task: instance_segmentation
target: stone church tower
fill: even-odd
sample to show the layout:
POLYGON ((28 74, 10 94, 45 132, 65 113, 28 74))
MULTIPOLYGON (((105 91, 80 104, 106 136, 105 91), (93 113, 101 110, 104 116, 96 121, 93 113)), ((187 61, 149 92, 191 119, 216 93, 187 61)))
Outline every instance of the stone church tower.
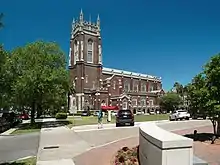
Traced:
POLYGON ((71 80, 75 87, 76 93, 70 97, 70 111, 83 110, 87 98, 90 94, 91 90, 100 90, 100 82, 102 71, 102 47, 100 31, 101 31, 100 26, 100 19, 98 15, 96 23, 92 23, 91 21, 85 21, 82 9, 80 13, 79 19, 75 20, 73 19, 72 25, 72 29, 70 42, 69 59, 69 68, 71 80))

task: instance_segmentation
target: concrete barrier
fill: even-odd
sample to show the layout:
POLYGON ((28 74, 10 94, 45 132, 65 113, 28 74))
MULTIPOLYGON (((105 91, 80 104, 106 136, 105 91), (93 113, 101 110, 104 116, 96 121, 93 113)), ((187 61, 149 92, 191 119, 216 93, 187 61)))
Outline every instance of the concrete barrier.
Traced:
POLYGON ((156 125, 156 123, 148 122, 149 123, 144 123, 140 125, 139 132, 139 156, 141 165, 193 165, 193 140, 164 130, 156 125))

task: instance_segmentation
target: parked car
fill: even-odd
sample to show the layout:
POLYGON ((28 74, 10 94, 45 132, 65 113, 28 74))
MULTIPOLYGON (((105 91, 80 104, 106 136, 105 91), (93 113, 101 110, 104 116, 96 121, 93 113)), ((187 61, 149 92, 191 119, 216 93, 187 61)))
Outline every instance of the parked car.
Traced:
POLYGON ((134 126, 134 116, 131 110, 118 110, 116 118, 116 127, 120 126, 121 125, 127 125, 134 126))
POLYGON ((98 116, 99 111, 94 111, 93 116, 98 116))
POLYGON ((207 118, 207 114, 205 113, 199 112, 199 109, 198 111, 191 114, 192 118, 192 119, 196 119, 200 118, 205 119, 207 118))
POLYGON ((169 119, 170 121, 174 121, 175 119, 175 121, 185 119, 185 120, 189 120, 190 116, 190 114, 185 110, 175 110, 174 112, 170 114, 169 119))
POLYGON ((148 113, 151 115, 155 115, 156 114, 154 110, 152 110, 148 113))
POLYGON ((139 110, 137 110, 136 114, 139 115, 143 115, 145 113, 143 111, 139 110))
POLYGON ((10 127, 12 127, 22 122, 19 118, 19 117, 15 112, 11 111, 2 111, 0 112, 1 114, 2 119, 3 118, 9 123, 10 127))
POLYGON ((27 120, 30 119, 29 115, 27 113, 23 113, 18 117, 23 120, 27 120))
POLYGON ((82 111, 81 116, 90 116, 91 115, 89 111, 85 110, 87 111, 82 111))

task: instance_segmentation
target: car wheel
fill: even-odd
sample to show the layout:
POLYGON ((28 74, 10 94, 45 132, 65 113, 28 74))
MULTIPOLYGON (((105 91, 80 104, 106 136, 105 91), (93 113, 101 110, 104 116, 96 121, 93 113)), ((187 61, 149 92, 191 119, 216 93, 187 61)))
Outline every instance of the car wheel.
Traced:
POLYGON ((188 116, 186 119, 187 120, 189 120, 188 116))
POLYGON ((206 120, 206 116, 204 116, 203 119, 206 120))
POLYGON ((116 127, 119 127, 121 125, 118 123, 116 123, 116 127))
POLYGON ((173 121, 173 118, 172 120, 170 116, 169 119, 171 121, 173 121))
POLYGON ((134 122, 129 124, 131 125, 129 126, 134 126, 134 122))

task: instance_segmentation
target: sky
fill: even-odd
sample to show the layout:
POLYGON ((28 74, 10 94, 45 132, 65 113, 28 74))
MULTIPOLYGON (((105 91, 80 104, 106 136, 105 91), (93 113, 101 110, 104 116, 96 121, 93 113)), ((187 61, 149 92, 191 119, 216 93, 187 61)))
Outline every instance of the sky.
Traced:
POLYGON ((183 84, 190 82, 193 76, 202 71, 202 66, 214 55, 220 52, 220 14, 219 10, 220 0, 186 0, 182 1, 178 0, 107 0, 62 0, 64 1, 56 0, 1 0, 0 8, 0 12, 3 12, 5 16, 3 20, 5 25, 4 29, 0 31, 0 43, 3 43, 6 49, 9 50, 38 40, 51 41, 57 42, 65 52, 68 58, 72 18, 78 18, 81 8, 84 14, 84 18, 89 20, 90 16, 93 22, 96 21, 98 13, 100 16, 103 53, 103 63, 105 67, 109 67, 153 75, 162 77, 163 87, 166 91, 172 88, 173 84, 177 81, 183 84))

